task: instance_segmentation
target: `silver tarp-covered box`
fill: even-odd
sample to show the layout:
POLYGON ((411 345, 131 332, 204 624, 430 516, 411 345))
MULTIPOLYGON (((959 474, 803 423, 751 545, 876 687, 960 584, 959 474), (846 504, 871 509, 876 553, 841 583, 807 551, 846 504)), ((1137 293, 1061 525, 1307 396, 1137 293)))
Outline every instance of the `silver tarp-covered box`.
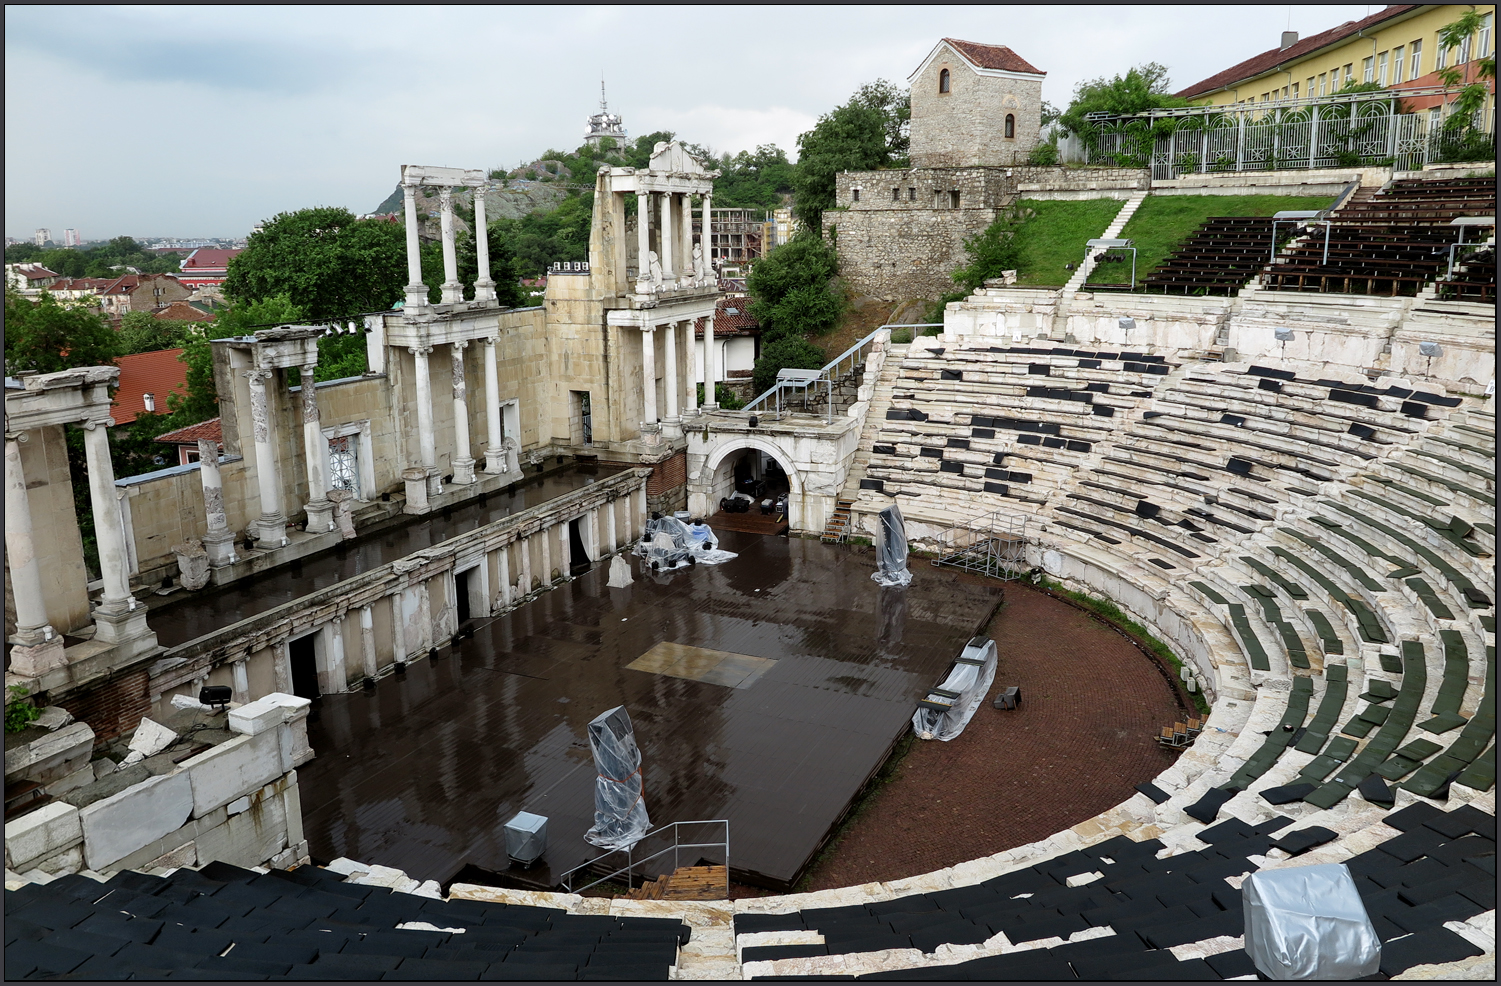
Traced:
POLYGON ((631 720, 623 706, 618 706, 593 719, 588 725, 590 742, 597 773, 595 799, 595 822, 584 837, 589 843, 609 850, 628 849, 643 838, 650 826, 644 798, 640 753, 635 740, 631 720))
POLYGON ((904 523, 899 507, 893 505, 882 510, 878 517, 878 570, 871 578, 883 586, 909 586, 913 578, 907 566, 908 546, 904 523))
POLYGON ((975 636, 967 645, 944 682, 928 692, 913 717, 913 728, 919 739, 949 741, 960 735, 987 694, 994 679, 997 663, 997 648, 993 639, 975 636))
POLYGON ((717 565, 737 558, 736 553, 718 549, 718 539, 707 525, 700 522, 691 526, 676 518, 656 515, 646 523, 642 538, 634 546, 634 553, 643 558, 653 571, 667 571, 698 564, 717 565))
POLYGON ((1341 863, 1256 871, 1242 885, 1245 922, 1245 949, 1259 971, 1272 980, 1355 980, 1378 972, 1382 948, 1347 866, 1341 863))

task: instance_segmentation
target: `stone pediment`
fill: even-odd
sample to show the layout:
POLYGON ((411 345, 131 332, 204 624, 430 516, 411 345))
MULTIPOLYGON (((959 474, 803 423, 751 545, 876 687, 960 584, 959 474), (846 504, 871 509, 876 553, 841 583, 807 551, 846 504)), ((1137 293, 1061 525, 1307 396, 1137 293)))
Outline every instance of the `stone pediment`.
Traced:
POLYGON ((668 172, 682 174, 707 174, 701 163, 685 149, 679 141, 659 142, 655 145, 649 164, 649 170, 655 172, 668 172))

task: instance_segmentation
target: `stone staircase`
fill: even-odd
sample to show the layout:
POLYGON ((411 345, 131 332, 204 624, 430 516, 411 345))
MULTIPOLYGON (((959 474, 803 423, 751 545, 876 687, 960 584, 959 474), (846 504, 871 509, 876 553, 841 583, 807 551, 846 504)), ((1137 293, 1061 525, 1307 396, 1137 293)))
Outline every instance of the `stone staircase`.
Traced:
MULTIPOLYGON (((874 439, 879 433, 891 404, 896 381, 911 344, 891 344, 880 377, 874 383, 870 402, 855 455, 847 476, 844 488, 837 500, 838 506, 830 520, 830 525, 843 512, 846 526, 845 537, 849 534, 849 508, 856 500, 871 457, 874 439)), ((825 529, 825 540, 830 532, 825 529)))
MULTIPOLYGON (((1075 294, 1082 289, 1087 278, 1094 269, 1103 250, 1091 250, 1061 291, 1057 309, 1054 315, 1052 338, 1061 339, 1065 333, 1068 312, 1075 294)), ((1145 189, 1132 193, 1114 219, 1099 238, 1118 238, 1126 225, 1149 194, 1145 189)))

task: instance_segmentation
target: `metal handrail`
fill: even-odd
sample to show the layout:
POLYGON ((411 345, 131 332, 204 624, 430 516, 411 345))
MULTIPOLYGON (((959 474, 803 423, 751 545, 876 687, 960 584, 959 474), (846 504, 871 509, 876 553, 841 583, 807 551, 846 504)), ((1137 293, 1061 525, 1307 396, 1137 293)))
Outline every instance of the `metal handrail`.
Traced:
POLYGON ((640 841, 672 831, 674 841, 672 845, 639 860, 633 858, 633 848, 612 850, 565 872, 559 881, 567 893, 579 893, 605 883, 611 882, 624 873, 627 886, 634 886, 634 872, 636 868, 671 852, 674 856, 674 871, 680 866, 679 850, 686 848, 722 848, 726 875, 726 900, 729 895, 729 831, 727 819, 676 821, 648 832, 640 841), (626 854, 628 864, 575 889, 572 885, 575 875, 585 870, 595 867, 600 861, 622 852, 626 854), (679 825, 723 825, 723 842, 681 843, 679 825))
MULTIPOLYGON (((913 328, 942 327, 942 323, 905 323, 882 325, 855 343, 833 360, 821 368, 819 377, 812 381, 804 382, 786 383, 779 381, 772 387, 743 406, 739 411, 749 413, 782 390, 792 387, 799 387, 805 390, 810 384, 825 383, 830 384, 830 398, 827 421, 832 421, 832 384, 838 377, 837 368, 848 358, 853 357, 873 341, 881 332, 896 328, 913 328)), ((777 414, 780 421, 780 401, 778 401, 777 414)))

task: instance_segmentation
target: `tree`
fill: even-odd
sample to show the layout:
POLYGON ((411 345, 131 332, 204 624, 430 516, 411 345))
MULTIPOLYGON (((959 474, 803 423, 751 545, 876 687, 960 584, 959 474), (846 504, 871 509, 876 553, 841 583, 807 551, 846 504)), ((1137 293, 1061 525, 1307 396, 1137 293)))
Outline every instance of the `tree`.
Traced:
POLYGON ((1096 146, 1099 131, 1098 124, 1085 118, 1091 113, 1105 113, 1115 117, 1132 115, 1156 108, 1187 106, 1189 101, 1171 94, 1167 67, 1158 63, 1150 62, 1108 79, 1102 77, 1082 82, 1075 87, 1073 98, 1068 107, 1057 119, 1066 131, 1080 135, 1090 147, 1096 146))
POLYGON ((179 330, 183 323, 156 318, 149 312, 132 312, 124 314, 119 331, 122 355, 157 351, 177 347, 180 334, 179 330))
POLYGON ((818 369, 824 366, 827 361, 823 352, 804 338, 793 336, 778 339, 765 346, 753 369, 753 389, 757 395, 763 393, 775 384, 778 372, 783 368, 818 369))
POLYGON ((963 241, 968 258, 967 263, 955 270, 952 276, 955 283, 969 292, 981 287, 986 280, 999 277, 1003 271, 1016 269, 1019 262, 1019 245, 1016 240, 1017 220, 1013 214, 1003 213, 980 235, 963 241))
POLYGON ((907 167, 910 142, 910 91, 884 79, 879 79, 874 82, 864 84, 855 93, 850 102, 875 110, 882 115, 887 158, 884 164, 888 167, 907 167))
POLYGON ((833 291, 831 282, 837 273, 837 254, 816 234, 805 231, 753 264, 746 287, 752 298, 750 312, 763 327, 763 341, 773 341, 787 336, 822 333, 832 327, 843 310, 843 299, 833 291))
MULTIPOLYGON (((1495 60, 1493 51, 1488 56, 1463 62, 1437 71, 1439 79, 1448 91, 1463 85, 1450 107, 1450 116, 1445 120, 1439 139, 1439 160, 1450 161, 1486 160, 1495 157, 1494 135, 1485 131, 1479 124, 1479 116, 1491 93, 1484 80, 1495 81, 1495 60)), ((1482 26, 1482 16, 1473 6, 1454 21, 1440 28, 1438 34, 1439 50, 1458 49, 1463 52, 1482 26)))
POLYGON ((382 220, 357 220, 346 208, 318 207, 279 214, 250 236, 245 249, 231 260, 223 291, 232 302, 245 304, 283 295, 303 313, 303 317, 316 321, 347 319, 361 313, 386 310, 401 299, 407 276, 403 226, 382 220))
POLYGON ((842 171, 867 171, 890 165, 892 160, 888 134, 892 123, 890 112, 862 100, 876 97, 861 97, 864 87, 847 103, 822 116, 811 130, 798 137, 799 157, 792 179, 797 213, 813 230, 821 231, 822 213, 835 205, 836 175, 842 171))
POLYGON ((775 145, 758 145, 754 152, 742 151, 733 156, 725 153, 716 164, 722 175, 715 182, 713 203, 717 208, 757 208, 769 210, 780 206, 784 195, 792 193, 794 167, 788 160, 784 151, 775 145))
POLYGON ((5 299, 5 365, 8 376, 26 370, 47 373, 82 366, 111 365, 121 352, 119 336, 98 313, 79 305, 64 305, 44 291, 35 302, 7 289, 5 299))
MULTIPOLYGON (((487 240, 489 255, 489 276, 494 281, 497 299, 501 305, 513 307, 522 305, 525 299, 521 288, 519 267, 504 219, 488 223, 487 240)), ((456 246, 459 280, 466 285, 466 298, 473 299, 473 282, 477 279, 478 259, 476 240, 472 232, 467 232, 458 238, 456 246)))

